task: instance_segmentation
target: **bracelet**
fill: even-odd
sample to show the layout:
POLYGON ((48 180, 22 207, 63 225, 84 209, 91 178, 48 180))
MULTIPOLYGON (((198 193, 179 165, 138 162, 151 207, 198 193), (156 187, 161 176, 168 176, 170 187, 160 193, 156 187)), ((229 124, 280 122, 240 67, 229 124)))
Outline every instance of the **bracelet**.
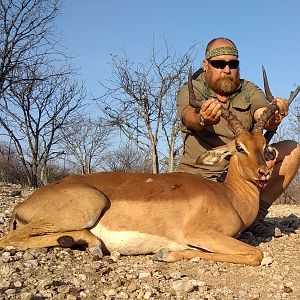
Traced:
POLYGON ((205 125, 205 120, 201 114, 199 114, 199 121, 200 125, 204 127, 205 125))

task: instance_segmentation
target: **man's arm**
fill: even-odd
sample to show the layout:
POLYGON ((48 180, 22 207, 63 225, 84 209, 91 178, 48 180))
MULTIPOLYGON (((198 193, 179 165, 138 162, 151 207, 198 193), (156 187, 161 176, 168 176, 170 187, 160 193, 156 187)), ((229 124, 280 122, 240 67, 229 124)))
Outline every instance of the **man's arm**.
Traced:
POLYGON ((177 95, 177 105, 178 113, 184 125, 188 128, 194 130, 199 131, 203 130, 205 125, 210 125, 217 124, 220 120, 221 111, 220 108, 221 106, 216 99, 209 99, 205 101, 201 108, 199 112, 196 112, 195 108, 191 107, 189 104, 189 95, 187 86, 185 84, 180 90, 177 95))
POLYGON ((190 106, 185 107, 183 111, 182 112, 182 119, 187 128, 188 128, 199 131, 203 130, 204 126, 207 125, 213 125, 219 123, 221 114, 220 105, 217 100, 213 99, 208 99, 210 100, 205 101, 201 108, 199 113, 196 113, 194 108, 190 106))

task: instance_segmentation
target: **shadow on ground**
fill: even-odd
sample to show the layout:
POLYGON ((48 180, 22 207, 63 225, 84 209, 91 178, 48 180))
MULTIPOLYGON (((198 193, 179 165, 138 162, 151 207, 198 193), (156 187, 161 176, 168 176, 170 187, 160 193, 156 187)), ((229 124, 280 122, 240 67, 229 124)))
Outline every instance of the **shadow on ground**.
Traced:
POLYGON ((274 217, 266 218, 265 221, 272 225, 274 228, 274 234, 269 236, 256 236, 251 233, 252 232, 247 231, 243 232, 239 239, 240 240, 254 246, 258 246, 261 243, 267 242, 271 240, 273 237, 278 238, 285 235, 289 235, 296 232, 296 230, 298 230, 300 226, 300 218, 293 214, 288 215, 290 216, 282 217, 274 217))

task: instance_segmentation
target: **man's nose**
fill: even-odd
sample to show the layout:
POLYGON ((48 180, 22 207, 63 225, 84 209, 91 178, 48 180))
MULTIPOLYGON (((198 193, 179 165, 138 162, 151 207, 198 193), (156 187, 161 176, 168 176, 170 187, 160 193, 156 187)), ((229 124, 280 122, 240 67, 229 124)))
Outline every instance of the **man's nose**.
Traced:
POLYGON ((228 65, 227 64, 223 70, 224 73, 229 74, 231 71, 228 65))

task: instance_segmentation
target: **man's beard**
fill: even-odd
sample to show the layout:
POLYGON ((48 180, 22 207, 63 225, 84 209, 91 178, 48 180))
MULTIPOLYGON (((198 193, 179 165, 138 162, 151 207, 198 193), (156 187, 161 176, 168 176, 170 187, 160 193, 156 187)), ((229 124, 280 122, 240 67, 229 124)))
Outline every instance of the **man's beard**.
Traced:
POLYGON ((210 76, 206 73, 206 80, 210 88, 217 94, 227 96, 231 95, 231 94, 237 90, 240 85, 240 81, 239 77, 235 78, 231 77, 232 76, 225 75, 224 77, 216 79, 215 81, 212 80, 210 76))

